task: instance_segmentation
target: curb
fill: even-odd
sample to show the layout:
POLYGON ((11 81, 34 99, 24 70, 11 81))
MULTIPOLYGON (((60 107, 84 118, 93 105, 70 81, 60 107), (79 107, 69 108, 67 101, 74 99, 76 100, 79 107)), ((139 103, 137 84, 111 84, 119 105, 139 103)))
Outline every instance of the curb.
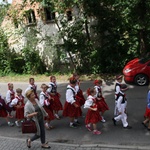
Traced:
MULTIPOLYGON (((84 149, 88 148, 95 149, 93 148, 97 149, 101 149, 114 150, 122 150, 120 149, 127 150, 150 150, 150 146, 137 146, 139 145, 135 146, 121 145, 114 145, 98 144, 80 144, 82 145, 78 144, 71 144, 61 143, 53 142, 49 142, 50 145, 53 145, 58 147, 60 146, 69 147, 67 148, 72 147, 76 149, 84 149)), ((15 138, 10 137, 6 137, 0 136, 0 139, 14 140, 15 142, 15 140, 18 141, 24 141, 25 143, 25 139, 15 138)), ((38 141, 34 141, 34 143, 41 143, 38 141)))

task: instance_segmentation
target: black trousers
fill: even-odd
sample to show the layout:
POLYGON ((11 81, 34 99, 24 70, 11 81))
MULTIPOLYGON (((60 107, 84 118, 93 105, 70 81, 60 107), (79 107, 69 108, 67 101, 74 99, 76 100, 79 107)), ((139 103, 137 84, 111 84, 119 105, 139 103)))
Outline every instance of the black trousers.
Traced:
POLYGON ((44 144, 45 142, 45 131, 44 120, 43 119, 38 122, 39 123, 40 131, 40 136, 36 134, 32 137, 31 136, 31 141, 33 141, 39 138, 41 139, 41 143, 44 144))

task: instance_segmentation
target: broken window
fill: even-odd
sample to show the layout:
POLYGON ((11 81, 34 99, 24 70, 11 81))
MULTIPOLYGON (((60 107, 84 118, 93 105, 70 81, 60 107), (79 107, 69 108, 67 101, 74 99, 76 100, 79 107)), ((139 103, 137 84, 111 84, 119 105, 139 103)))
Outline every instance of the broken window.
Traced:
POLYGON ((27 11, 26 12, 25 16, 26 14, 26 20, 27 24, 32 24, 36 23, 36 20, 34 10, 31 9, 27 11))

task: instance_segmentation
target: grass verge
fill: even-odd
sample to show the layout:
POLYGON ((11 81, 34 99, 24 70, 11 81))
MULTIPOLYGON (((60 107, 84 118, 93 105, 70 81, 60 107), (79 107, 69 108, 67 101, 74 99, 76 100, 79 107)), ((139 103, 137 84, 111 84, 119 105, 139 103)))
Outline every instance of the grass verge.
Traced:
MULTIPOLYGON (((35 82, 49 82, 49 80, 50 76, 44 75, 22 75, 12 74, 14 75, 2 76, 0 78, 0 82, 8 83, 9 82, 28 82, 29 78, 32 77, 35 79, 35 82)), ((103 74, 93 75, 95 74, 88 75, 84 74, 86 75, 81 75, 80 78, 80 80, 85 81, 89 80, 102 79, 106 81, 107 80, 109 80, 114 79, 114 75, 107 74, 103 74)), ((53 74, 56 76, 57 82, 68 82, 68 78, 71 77, 71 74, 61 75, 57 74, 53 74)))

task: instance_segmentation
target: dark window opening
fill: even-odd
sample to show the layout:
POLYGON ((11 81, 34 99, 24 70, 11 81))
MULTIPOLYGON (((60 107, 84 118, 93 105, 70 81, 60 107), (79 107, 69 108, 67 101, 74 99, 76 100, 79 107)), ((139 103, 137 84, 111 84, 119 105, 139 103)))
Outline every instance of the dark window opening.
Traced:
POLYGON ((68 21, 72 21, 72 10, 71 12, 70 10, 66 12, 67 18, 68 21))
POLYGON ((13 21, 15 28, 18 28, 18 22, 16 18, 13 20, 13 21))
POLYGON ((34 10, 30 10, 26 12, 26 17, 28 25, 29 24, 35 23, 36 21, 34 10))
POLYGON ((55 20, 55 12, 52 12, 50 8, 51 7, 46 7, 44 8, 45 16, 45 21, 50 21, 55 20))

